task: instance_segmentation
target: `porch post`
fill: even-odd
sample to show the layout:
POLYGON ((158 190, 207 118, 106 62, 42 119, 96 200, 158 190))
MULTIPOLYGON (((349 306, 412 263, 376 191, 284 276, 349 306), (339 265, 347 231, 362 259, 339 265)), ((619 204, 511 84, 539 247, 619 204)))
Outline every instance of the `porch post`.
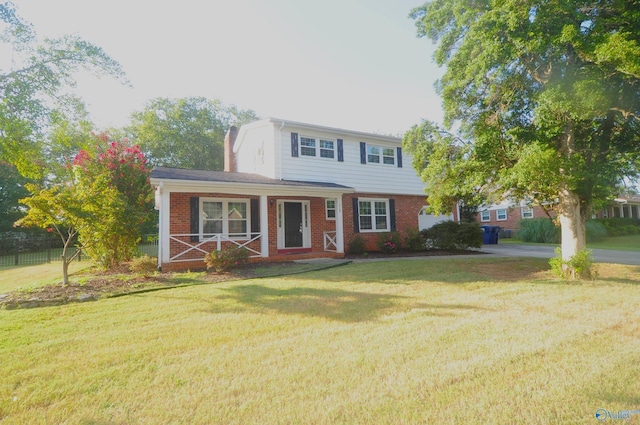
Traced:
POLYGON ((261 237, 260 241, 261 251, 261 256, 265 258, 269 257, 269 230, 268 225, 269 209, 268 200, 266 195, 260 195, 260 227, 261 237))
POLYGON ((160 266, 169 262, 170 256, 170 197, 171 192, 165 188, 160 188, 159 229, 159 254, 158 252, 160 266))
POLYGON ((343 212, 342 196, 340 195, 336 197, 336 219, 335 223, 336 227, 336 253, 344 253, 344 236, 343 225, 344 221, 343 212))

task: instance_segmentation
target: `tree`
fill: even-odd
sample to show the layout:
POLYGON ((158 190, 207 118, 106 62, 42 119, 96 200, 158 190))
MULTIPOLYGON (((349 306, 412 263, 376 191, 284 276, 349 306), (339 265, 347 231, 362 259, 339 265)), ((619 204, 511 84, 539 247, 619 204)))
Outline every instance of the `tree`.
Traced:
POLYGON ((145 151, 150 164, 171 167, 210 170, 222 170, 224 166, 223 161, 223 146, 225 133, 231 125, 240 125, 258 119, 253 110, 240 110, 234 106, 225 106, 217 100, 211 100, 201 97, 190 97, 178 99, 159 98, 149 101, 144 111, 132 113, 132 123, 129 129, 133 140, 145 151))
POLYGON ((29 193, 25 186, 29 181, 21 176, 13 165, 4 161, 0 161, 0 232, 6 232, 12 230, 14 223, 26 213, 20 209, 19 202, 20 199, 26 197, 29 193))
POLYGON ((4 51, 11 51, 11 61, 3 68, 4 63, 0 63, 0 95, 3 99, 0 103, 0 157, 16 165, 22 175, 40 178, 46 173, 43 145, 43 136, 49 127, 52 111, 57 110, 69 111, 77 104, 76 98, 63 95, 63 91, 75 86, 74 76, 77 71, 87 70, 99 75, 110 75, 125 82, 124 74, 119 64, 107 55, 102 49, 75 36, 65 36, 61 38, 39 40, 32 26, 17 16, 15 8, 11 2, 0 3, 0 47, 4 51))
POLYGON ((60 184, 49 188, 41 188, 32 183, 26 186, 33 195, 19 201, 29 207, 27 215, 16 222, 17 226, 32 227, 39 227, 56 233, 61 239, 63 243, 63 250, 61 255, 64 285, 69 284, 68 266, 81 252, 85 246, 78 245, 76 250, 71 254, 70 249, 77 241, 77 235, 92 222, 92 215, 85 205, 77 196, 72 186, 60 184))
POLYGON ((141 237, 141 228, 153 210, 152 198, 153 194, 149 181, 149 170, 146 166, 146 161, 139 147, 130 145, 127 141, 112 141, 107 134, 97 135, 99 143, 95 152, 81 150, 75 158, 73 164, 74 186, 76 199, 81 200, 84 210, 91 214, 91 222, 79 231, 79 240, 86 248, 87 253, 104 268, 109 268, 131 259, 135 253, 141 237))
POLYGON ((539 203, 554 201, 562 231, 562 258, 565 263, 586 248, 585 222, 594 204, 610 197, 622 179, 638 177, 640 151, 640 3, 614 0, 596 1, 559 0, 547 1, 532 0, 495 2, 471 0, 435 0, 411 11, 410 16, 417 21, 418 35, 428 37, 438 44, 434 59, 447 70, 437 86, 443 100, 446 129, 427 122, 413 128, 404 138, 405 147, 416 155, 414 164, 427 182, 430 203, 442 209, 452 199, 446 189, 455 187, 455 195, 481 196, 489 199, 506 195, 539 203), (451 134, 454 127, 459 135, 451 134))

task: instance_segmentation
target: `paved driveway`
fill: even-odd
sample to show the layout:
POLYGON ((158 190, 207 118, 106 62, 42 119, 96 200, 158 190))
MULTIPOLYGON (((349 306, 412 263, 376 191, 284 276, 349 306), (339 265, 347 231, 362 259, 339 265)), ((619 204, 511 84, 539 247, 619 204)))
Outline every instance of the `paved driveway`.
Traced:
MULTIPOLYGON (((524 257, 551 258, 555 256, 555 247, 543 245, 535 245, 501 244, 499 243, 495 245, 483 245, 480 251, 498 256, 517 257, 524 257)), ((623 251, 596 249, 591 249, 595 262, 613 263, 633 265, 640 265, 640 252, 628 251, 623 251)))

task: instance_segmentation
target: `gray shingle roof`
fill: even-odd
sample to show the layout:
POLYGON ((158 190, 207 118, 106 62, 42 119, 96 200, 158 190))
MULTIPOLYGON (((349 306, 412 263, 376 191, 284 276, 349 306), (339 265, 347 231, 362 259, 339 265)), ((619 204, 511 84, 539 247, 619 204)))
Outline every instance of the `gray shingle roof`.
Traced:
POLYGON ((284 186, 291 187, 310 187, 321 188, 352 189, 348 187, 334 183, 324 182, 309 182, 273 179, 255 174, 231 172, 202 170, 197 170, 161 167, 154 167, 151 173, 151 179, 166 180, 196 181, 207 182, 230 183, 256 184, 284 186))

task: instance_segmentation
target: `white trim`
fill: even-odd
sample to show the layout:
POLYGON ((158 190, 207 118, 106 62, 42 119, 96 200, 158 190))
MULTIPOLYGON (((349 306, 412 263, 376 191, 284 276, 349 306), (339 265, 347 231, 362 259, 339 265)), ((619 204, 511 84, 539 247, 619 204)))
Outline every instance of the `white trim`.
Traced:
POLYGON ((521 218, 524 219, 529 219, 534 218, 534 211, 533 207, 527 206, 522 206, 521 209, 521 218))
POLYGON ((497 209, 496 212, 496 221, 506 221, 508 218, 508 209, 504 208, 505 209, 497 209), (500 218, 500 215, 499 215, 501 211, 504 211, 504 218, 500 218))
POLYGON ((250 199, 242 198, 224 198, 200 197, 199 202, 198 219, 199 237, 200 241, 212 238, 215 235, 221 235, 227 238, 237 240, 246 240, 251 238, 251 204, 250 199), (208 237, 204 235, 204 212, 203 207, 205 202, 222 204, 222 233, 207 233, 208 237), (244 203, 246 207, 246 217, 243 219, 246 224, 246 232, 242 234, 229 234, 229 211, 228 209, 229 203, 244 203))
POLYGON ((329 221, 335 221, 337 216, 337 202, 336 198, 325 198, 325 219, 329 221), (332 201, 334 202, 333 208, 329 208, 328 203, 328 202, 332 201), (333 210, 334 214, 334 218, 329 216, 329 210, 333 210))
POLYGON ((311 218, 310 201, 306 200, 286 199, 277 201, 277 248, 278 250, 301 248, 302 249, 311 248, 311 218), (284 207, 284 203, 297 203, 301 204, 302 224, 302 247, 285 247, 285 225, 286 219, 284 207))
POLYGON ((490 222, 491 220, 491 212, 490 210, 480 211, 480 216, 481 222, 490 222), (486 218, 482 215, 485 213, 488 213, 488 218, 486 218))
POLYGON ((374 233, 391 232, 391 218, 389 200, 388 198, 358 198, 358 225, 360 233, 374 233), (381 202, 385 204, 385 208, 386 212, 385 216, 386 218, 386 229, 377 229, 376 225, 375 202, 381 202), (371 221, 372 229, 362 229, 362 215, 360 211, 360 202, 369 202, 371 209, 371 221))

